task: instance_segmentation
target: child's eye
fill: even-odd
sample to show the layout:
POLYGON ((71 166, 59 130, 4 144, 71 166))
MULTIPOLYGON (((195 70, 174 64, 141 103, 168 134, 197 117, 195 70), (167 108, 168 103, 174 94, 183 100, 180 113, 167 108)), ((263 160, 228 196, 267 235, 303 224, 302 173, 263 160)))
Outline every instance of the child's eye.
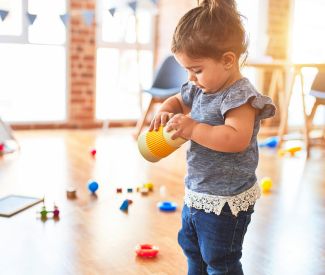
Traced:
POLYGON ((199 71, 192 71, 196 74, 198 74, 202 73, 202 70, 197 70, 199 71))

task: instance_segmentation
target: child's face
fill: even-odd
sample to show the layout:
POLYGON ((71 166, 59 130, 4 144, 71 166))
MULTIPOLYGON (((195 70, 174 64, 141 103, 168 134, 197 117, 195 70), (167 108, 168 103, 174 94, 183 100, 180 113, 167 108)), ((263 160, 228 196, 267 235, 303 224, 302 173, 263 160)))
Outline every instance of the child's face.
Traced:
POLYGON ((202 89, 206 93, 210 93, 217 92, 221 90, 226 87, 232 81, 231 78, 233 72, 231 69, 227 68, 223 61, 217 61, 211 58, 206 58, 194 59, 189 57, 183 53, 176 53, 175 57, 179 64, 184 67, 187 71, 189 80, 198 87, 202 89))

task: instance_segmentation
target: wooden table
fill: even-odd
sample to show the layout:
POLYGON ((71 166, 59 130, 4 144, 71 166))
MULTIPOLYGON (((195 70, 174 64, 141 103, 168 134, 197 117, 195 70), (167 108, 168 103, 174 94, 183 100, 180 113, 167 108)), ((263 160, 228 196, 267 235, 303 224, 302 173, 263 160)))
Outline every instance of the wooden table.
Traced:
POLYGON ((325 63, 291 63, 280 60, 275 61, 248 61, 245 66, 272 72, 270 85, 268 91, 268 95, 273 101, 277 95, 279 100, 280 118, 280 123, 278 131, 279 143, 279 147, 283 140, 283 136, 286 134, 288 126, 288 116, 289 106, 292 94, 295 81, 298 76, 300 80, 300 91, 304 115, 304 139, 306 146, 308 157, 310 143, 309 136, 307 130, 307 115, 304 97, 304 76, 302 72, 302 68, 316 68, 320 71, 325 71, 325 63))

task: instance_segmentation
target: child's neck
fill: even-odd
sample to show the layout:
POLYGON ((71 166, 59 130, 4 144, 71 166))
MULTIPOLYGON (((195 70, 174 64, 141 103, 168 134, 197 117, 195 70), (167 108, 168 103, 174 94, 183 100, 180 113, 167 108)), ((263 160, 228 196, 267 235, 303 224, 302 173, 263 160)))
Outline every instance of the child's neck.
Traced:
POLYGON ((243 78, 243 77, 239 70, 234 71, 232 74, 231 73, 229 77, 224 84, 219 90, 220 91, 224 90, 231 86, 237 81, 242 78, 243 78))

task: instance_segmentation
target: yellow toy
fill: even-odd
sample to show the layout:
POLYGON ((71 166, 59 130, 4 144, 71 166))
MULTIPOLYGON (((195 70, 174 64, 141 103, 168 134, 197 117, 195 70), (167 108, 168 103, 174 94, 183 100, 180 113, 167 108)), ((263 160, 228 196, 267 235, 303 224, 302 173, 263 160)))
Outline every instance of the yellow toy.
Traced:
POLYGON ((146 131, 140 134, 138 141, 138 147, 140 152, 145 159, 151 162, 156 162, 165 157, 169 155, 181 146, 186 140, 182 138, 178 138, 174 140, 170 139, 174 132, 167 132, 164 127, 160 126, 159 131, 146 131))
POLYGON ((278 153, 280 156, 284 156, 286 153, 290 153, 290 154, 292 157, 295 156, 295 153, 302 150, 302 147, 300 146, 293 146, 295 147, 290 147, 286 149, 280 149, 278 152, 278 153))
POLYGON ((268 177, 263 177, 265 178, 262 178, 260 182, 260 186, 262 190, 263 193, 267 193, 271 191, 272 185, 272 179, 268 177))
POLYGON ((153 183, 149 182, 147 183, 146 183, 142 186, 148 189, 149 191, 153 191, 153 187, 154 187, 153 183))

